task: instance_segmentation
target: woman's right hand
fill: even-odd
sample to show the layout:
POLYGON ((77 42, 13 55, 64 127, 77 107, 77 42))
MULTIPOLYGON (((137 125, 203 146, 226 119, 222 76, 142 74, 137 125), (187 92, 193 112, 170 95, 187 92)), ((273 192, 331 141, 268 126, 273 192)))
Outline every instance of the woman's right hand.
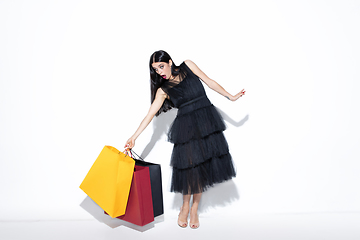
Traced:
POLYGON ((135 145, 135 139, 133 138, 129 138, 126 143, 124 147, 125 148, 132 149, 135 145))

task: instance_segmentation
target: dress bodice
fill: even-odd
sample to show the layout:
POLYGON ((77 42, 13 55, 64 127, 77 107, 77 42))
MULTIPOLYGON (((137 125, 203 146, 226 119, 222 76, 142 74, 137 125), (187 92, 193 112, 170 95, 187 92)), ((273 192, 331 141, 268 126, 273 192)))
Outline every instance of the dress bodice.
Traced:
POLYGON ((175 107, 178 108, 184 104, 198 98, 202 97, 206 95, 204 88, 198 76, 194 74, 184 61, 179 67, 180 74, 173 80, 169 80, 165 82, 161 87, 165 93, 167 93, 175 107))

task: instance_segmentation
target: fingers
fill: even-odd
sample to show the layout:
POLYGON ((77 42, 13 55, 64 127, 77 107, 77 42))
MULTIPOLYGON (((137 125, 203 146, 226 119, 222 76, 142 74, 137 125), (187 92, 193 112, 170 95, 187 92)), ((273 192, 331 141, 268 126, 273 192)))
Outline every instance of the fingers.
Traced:
POLYGON ((240 97, 244 95, 245 95, 245 90, 244 89, 239 92, 240 97))
POLYGON ((131 139, 129 139, 126 143, 124 147, 124 148, 128 149, 132 149, 134 147, 135 143, 135 141, 131 139))
POLYGON ((237 95, 237 97, 240 97, 244 95, 246 93, 244 92, 239 92, 237 95))

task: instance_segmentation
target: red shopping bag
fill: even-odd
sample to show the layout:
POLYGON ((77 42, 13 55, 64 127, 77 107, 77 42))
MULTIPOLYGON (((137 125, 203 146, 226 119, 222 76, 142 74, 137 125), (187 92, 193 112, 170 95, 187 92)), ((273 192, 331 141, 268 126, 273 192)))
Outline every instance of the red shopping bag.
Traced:
POLYGON ((141 226, 143 226, 153 221, 154 221, 154 217, 152 197, 150 178, 149 168, 141 166, 135 166, 133 178, 130 189, 129 197, 126 209, 125 214, 116 218, 141 226))

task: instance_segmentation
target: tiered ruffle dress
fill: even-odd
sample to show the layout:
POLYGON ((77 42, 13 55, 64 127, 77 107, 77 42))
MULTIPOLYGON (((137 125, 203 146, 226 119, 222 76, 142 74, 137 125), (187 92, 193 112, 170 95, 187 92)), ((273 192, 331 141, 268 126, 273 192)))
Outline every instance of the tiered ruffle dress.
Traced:
POLYGON ((178 108, 177 116, 171 126, 168 135, 168 140, 174 144, 171 160, 171 164, 173 171, 172 176, 171 191, 186 194, 194 194, 203 192, 209 187, 213 185, 230 179, 236 176, 235 170, 225 137, 224 138, 223 132, 226 128, 222 117, 208 99, 199 77, 194 74, 184 62, 179 67, 180 74, 173 80, 166 81, 161 87, 168 95, 176 108, 178 108))

